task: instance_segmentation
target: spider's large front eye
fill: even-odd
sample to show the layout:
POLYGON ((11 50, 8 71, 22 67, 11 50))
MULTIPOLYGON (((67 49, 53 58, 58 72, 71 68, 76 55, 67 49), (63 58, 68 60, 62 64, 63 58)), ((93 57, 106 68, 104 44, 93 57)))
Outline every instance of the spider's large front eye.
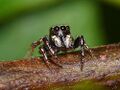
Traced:
POLYGON ((54 28, 55 31, 58 31, 59 29, 58 25, 57 27, 56 25, 54 28))
POLYGON ((66 27, 64 26, 59 27, 62 29, 60 30, 66 30, 66 27))

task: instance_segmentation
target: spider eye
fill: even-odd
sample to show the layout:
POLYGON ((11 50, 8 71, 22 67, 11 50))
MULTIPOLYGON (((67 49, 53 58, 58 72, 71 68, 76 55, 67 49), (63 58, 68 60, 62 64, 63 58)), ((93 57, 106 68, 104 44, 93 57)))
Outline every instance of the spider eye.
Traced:
POLYGON ((59 27, 62 29, 60 30, 66 30, 66 27, 64 26, 59 27))
POLYGON ((70 27, 68 26, 66 26, 66 30, 70 30, 70 27))
POLYGON ((57 27, 56 25, 54 28, 55 31, 58 31, 59 29, 58 25, 57 27))
POLYGON ((53 30, 53 28, 51 26, 49 30, 50 30, 51 33, 53 30))
POLYGON ((70 34, 70 27, 68 26, 66 26, 66 34, 70 34))

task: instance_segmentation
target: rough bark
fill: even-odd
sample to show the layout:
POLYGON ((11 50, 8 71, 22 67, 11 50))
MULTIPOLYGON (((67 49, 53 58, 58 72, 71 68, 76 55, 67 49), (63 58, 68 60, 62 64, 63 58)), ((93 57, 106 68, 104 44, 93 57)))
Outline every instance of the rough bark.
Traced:
POLYGON ((0 62, 0 90, 22 90, 20 89, 29 90, 35 90, 39 89, 40 90, 47 89, 51 87, 55 87, 60 85, 71 85, 74 83, 76 83, 85 80, 93 80, 99 84, 100 84, 111 87, 113 88, 120 83, 120 77, 119 79, 120 71, 120 44, 113 44, 109 45, 106 45, 94 48, 91 48, 92 53, 92 57, 86 52, 85 56, 83 60, 84 60, 83 70, 81 71, 80 57, 80 53, 78 52, 73 52, 66 54, 58 55, 59 60, 53 59, 55 58, 50 58, 50 59, 55 61, 55 62, 60 64, 63 68, 58 67, 52 63, 48 64, 49 66, 49 68, 46 66, 42 60, 42 58, 40 59, 36 57, 36 58, 29 59, 25 59, 17 60, 9 62, 0 62), (112 77, 113 76, 116 76, 116 78, 114 77, 114 81, 112 77))

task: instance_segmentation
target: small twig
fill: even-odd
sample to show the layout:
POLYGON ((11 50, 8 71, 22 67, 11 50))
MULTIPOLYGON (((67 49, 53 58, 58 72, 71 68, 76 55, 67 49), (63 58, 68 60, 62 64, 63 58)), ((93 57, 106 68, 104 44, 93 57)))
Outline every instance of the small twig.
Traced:
POLYGON ((0 90, 3 89, 7 90, 20 89, 36 89, 45 88, 50 85, 53 85, 57 83, 57 85, 62 83, 65 84, 84 80, 91 79, 99 80, 105 77, 108 77, 114 75, 119 75, 120 73, 120 44, 111 44, 113 45, 108 45, 95 48, 93 48, 91 49, 93 58, 92 56, 92 59, 88 53, 89 52, 85 52, 86 54, 84 60, 83 58, 84 62, 83 70, 81 72, 80 65, 80 53, 78 52, 74 52, 58 56, 59 60, 59 61, 53 58, 49 58, 52 59, 57 63, 59 64, 64 68, 60 68, 56 66, 51 63, 48 65, 50 66, 50 70, 49 70, 41 59, 35 58, 31 59, 33 60, 26 59, 18 60, 10 62, 0 62, 0 90), (50 71, 51 70, 52 70, 52 72, 50 71))

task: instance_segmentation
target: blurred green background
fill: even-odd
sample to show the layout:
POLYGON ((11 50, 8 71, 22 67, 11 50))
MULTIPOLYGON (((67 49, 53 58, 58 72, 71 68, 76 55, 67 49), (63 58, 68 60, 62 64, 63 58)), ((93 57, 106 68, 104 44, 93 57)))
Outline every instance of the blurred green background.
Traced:
MULTIPOLYGON (((87 44, 91 47, 93 47, 105 44, 119 42, 120 40, 120 11, 120 0, 105 0, 107 1, 101 0, 50 0, 0 0, 0 59, 1 61, 8 60, 12 60, 19 59, 23 58, 26 54, 28 49, 29 49, 30 45, 33 41, 37 40, 47 34, 49 34, 49 29, 51 26, 64 24, 66 25, 70 25, 71 29, 71 32, 74 37, 74 38, 81 34, 85 37, 87 44)), ((38 50, 37 49, 33 55, 38 56, 38 50)))

